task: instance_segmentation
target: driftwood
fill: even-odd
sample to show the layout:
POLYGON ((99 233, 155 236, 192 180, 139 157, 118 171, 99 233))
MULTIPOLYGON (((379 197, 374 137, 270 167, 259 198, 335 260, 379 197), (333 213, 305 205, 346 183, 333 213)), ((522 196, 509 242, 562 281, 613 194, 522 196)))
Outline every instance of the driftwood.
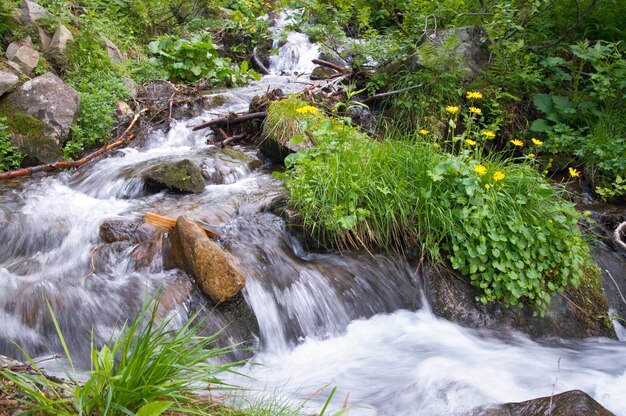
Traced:
POLYGON ((258 72, 264 75, 269 75, 270 71, 265 66, 257 54, 257 48, 256 46, 253 48, 253 52, 252 57, 258 72))
POLYGON ((398 90, 390 91, 373 95, 373 96, 368 97, 361 102, 364 103, 364 104, 393 95, 401 94, 417 88, 419 88, 423 86, 423 84, 420 84, 416 85, 405 88, 398 90))
POLYGON ((349 70, 340 66, 327 61, 322 60, 318 59, 313 59, 312 61, 314 64, 333 69, 341 73, 342 74, 349 72, 349 70))
MULTIPOLYGON (((159 215, 151 212, 146 212, 144 216, 144 222, 153 225, 160 227, 171 229, 176 226, 176 219, 159 215)), ((216 239, 220 237, 219 234, 211 230, 200 224, 196 223, 196 224, 203 229, 209 238, 216 239)))
POLYGON ((59 170, 67 168, 74 168, 79 167, 108 151, 127 143, 134 139, 135 136, 131 134, 127 138, 126 136, 135 125, 141 115, 146 110, 142 110, 136 114, 131 122, 124 132, 113 142, 90 154, 76 161, 63 161, 42 165, 14 170, 0 174, 0 180, 5 179, 9 179, 17 177, 26 176, 40 172, 47 172, 59 170))
POLYGON ((239 115, 231 115, 215 119, 208 121, 192 126, 192 130, 195 131, 203 129, 209 127, 221 125, 231 125, 241 123, 252 119, 259 118, 263 118, 267 116, 267 110, 262 112, 258 112, 239 115))

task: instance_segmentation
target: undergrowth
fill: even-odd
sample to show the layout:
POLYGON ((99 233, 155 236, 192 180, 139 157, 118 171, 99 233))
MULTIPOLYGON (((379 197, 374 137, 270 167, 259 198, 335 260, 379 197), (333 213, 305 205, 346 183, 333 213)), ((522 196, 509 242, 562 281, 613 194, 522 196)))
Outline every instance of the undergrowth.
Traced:
POLYGON ((305 227, 323 243, 341 248, 391 249, 401 251, 418 247, 422 258, 447 258, 453 267, 468 277, 473 285, 481 289, 480 302, 500 302, 506 305, 528 304, 540 312, 545 311, 551 294, 579 284, 583 265, 590 261, 589 252, 577 228, 577 214, 572 205, 561 198, 544 178, 527 163, 508 163, 482 150, 472 136, 452 136, 447 151, 443 151, 440 143, 430 141, 417 134, 406 140, 385 139, 376 143, 354 128, 311 111, 306 114, 290 111, 298 101, 292 98, 271 106, 267 130, 273 131, 271 112, 279 112, 282 124, 288 119, 312 136, 317 146, 289 156, 284 163, 290 168, 284 176, 292 205, 302 213, 305 227))

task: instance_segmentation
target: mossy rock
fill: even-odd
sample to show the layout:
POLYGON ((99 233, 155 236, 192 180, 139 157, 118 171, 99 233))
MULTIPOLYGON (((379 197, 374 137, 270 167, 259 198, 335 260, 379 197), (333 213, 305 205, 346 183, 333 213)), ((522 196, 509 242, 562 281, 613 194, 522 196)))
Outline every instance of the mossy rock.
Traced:
POLYGON ((0 116, 5 117, 11 143, 26 155, 22 165, 27 166, 50 163, 61 160, 63 156, 63 152, 61 148, 53 138, 46 136, 44 123, 40 120, 30 115, 22 113, 16 110, 8 100, 4 100, 0 106, 0 116))
POLYGON ((165 163, 149 170, 143 176, 145 184, 148 190, 159 191, 165 189, 177 192, 194 193, 201 193, 205 188, 204 182, 200 168, 188 159, 185 159, 180 161, 171 163, 165 163))

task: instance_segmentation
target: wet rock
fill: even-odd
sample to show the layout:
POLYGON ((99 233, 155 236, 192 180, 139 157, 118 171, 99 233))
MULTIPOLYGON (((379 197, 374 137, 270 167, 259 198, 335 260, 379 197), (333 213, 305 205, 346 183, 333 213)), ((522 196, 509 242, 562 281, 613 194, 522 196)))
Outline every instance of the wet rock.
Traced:
POLYGON ((151 169, 142 176, 146 186, 149 190, 154 190, 159 191, 165 189, 178 192, 193 193, 201 193, 205 188, 204 182, 200 168, 188 159, 170 163, 165 163, 151 169))
POLYGON ((282 137, 278 137, 267 130, 267 125, 265 125, 262 135, 262 138, 258 145, 259 149, 262 153, 265 156, 276 163, 284 163, 284 160, 288 155, 305 149, 315 147, 310 139, 306 138, 298 142, 293 142, 282 137))
POLYGON ((474 328, 505 329, 519 331, 525 333, 534 339, 542 339, 556 337, 572 339, 579 339, 596 336, 615 338, 615 333, 606 315, 608 307, 603 293, 584 289, 573 289, 564 296, 555 295, 549 308, 544 317, 534 316, 531 308, 506 307, 493 303, 484 305, 475 300, 480 292, 470 284, 468 279, 442 265, 431 267, 425 267, 422 276, 425 293, 430 302, 434 314, 466 327, 474 328))
POLYGON ((267 111, 271 103, 285 97, 285 93, 280 89, 276 88, 266 94, 253 97, 249 105, 249 112, 251 113, 267 111))
POLYGON ((602 285, 609 305, 622 323, 626 322, 626 255, 618 252, 613 251, 606 247, 600 245, 592 249, 592 254, 594 259, 602 271, 602 285))
POLYGON ((49 48, 52 41, 52 37, 48 34, 44 28, 38 26, 37 30, 36 39, 38 43, 40 51, 44 51, 49 48))
POLYGON ((45 129, 44 134, 55 141, 58 146, 66 142, 69 136, 70 126, 76 121, 80 108, 81 97, 73 88, 66 84, 57 76, 49 72, 24 83, 12 94, 8 98, 12 106, 18 111, 36 118, 44 124, 45 129))
POLYGON ((584 392, 579 390, 573 390, 562 393, 517 403, 508 403, 474 411, 473 416, 614 416, 614 414, 605 408, 590 396, 584 392))
POLYGON ((311 81, 312 80, 323 80, 331 78, 332 76, 337 74, 337 72, 336 71, 332 69, 327 67, 318 66, 313 69, 313 70, 310 76, 311 81))
MULTIPOLYGON (((55 140, 38 132, 34 134, 11 134, 10 139, 11 143, 18 148, 21 152, 25 154, 25 158, 22 165, 27 166, 35 166, 41 164, 45 164, 60 161, 63 157, 63 150, 55 140)), ((43 123, 40 130, 43 131, 43 123)))
POLYGON ((373 112, 366 108, 358 106, 353 106, 348 109, 347 114, 351 118, 354 125, 361 126, 364 130, 373 134, 375 132, 378 121, 378 118, 373 112))
POLYGON ((117 219, 104 221, 100 226, 99 231, 100 238, 106 243, 112 243, 118 241, 128 241, 132 243, 137 243, 148 240, 155 235, 155 231, 154 227, 143 222, 135 222, 127 220, 117 219))
POLYGON ((30 36, 11 43, 6 50, 6 56, 8 60, 14 62, 19 65, 20 69, 27 74, 31 74, 33 70, 38 64, 40 55, 39 52, 34 49, 30 36))
POLYGON ((50 57, 53 62, 60 63, 67 57, 69 43, 75 38, 68 28, 63 25, 59 25, 54 34, 51 41, 49 46, 46 51, 46 55, 50 57))
POLYGON ((123 61, 124 57, 120 50, 119 49, 114 43, 104 36, 102 36, 104 42, 104 46, 107 53, 107 54, 111 60, 115 62, 120 63, 123 61))
POLYGON ((208 238, 204 230, 188 218, 182 216, 177 219, 176 226, 171 234, 171 244, 174 261, 177 267, 191 275, 194 279, 204 294, 217 304, 235 297, 245 285, 245 278, 231 264, 224 251, 215 243, 208 238))
POLYGON ((13 73, 7 70, 0 69, 0 96, 1 96, 10 91, 17 85, 19 81, 19 77, 13 73))
POLYGON ((138 243, 132 250, 130 254, 134 262, 133 264, 136 271, 155 273, 162 270, 163 260, 163 238, 159 236, 155 238, 138 243))
POLYGON ((22 23, 26 25, 32 24, 39 20, 47 15, 47 10, 43 7, 36 3, 28 0, 23 0, 21 6, 21 14, 20 18, 22 23))
POLYGON ((126 77, 122 77, 122 82, 124 85, 128 90, 130 94, 131 98, 136 98, 138 93, 139 87, 135 81, 130 78, 126 77))

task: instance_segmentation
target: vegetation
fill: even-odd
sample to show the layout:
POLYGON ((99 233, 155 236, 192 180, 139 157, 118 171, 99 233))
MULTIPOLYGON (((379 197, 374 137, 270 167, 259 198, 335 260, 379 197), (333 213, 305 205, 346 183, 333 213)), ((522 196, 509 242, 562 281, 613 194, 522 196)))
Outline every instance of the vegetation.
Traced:
POLYGON ((0 116, 0 171, 10 170, 19 167, 24 156, 17 147, 14 146, 9 140, 8 128, 6 125, 6 118, 0 116))

